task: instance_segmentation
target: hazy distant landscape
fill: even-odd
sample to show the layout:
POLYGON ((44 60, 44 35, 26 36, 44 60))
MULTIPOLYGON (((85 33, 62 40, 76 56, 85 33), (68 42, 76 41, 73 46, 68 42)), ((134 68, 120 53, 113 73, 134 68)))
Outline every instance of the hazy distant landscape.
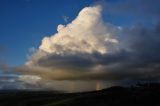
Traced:
POLYGON ((159 106, 160 104, 160 84, 154 83, 150 84, 139 84, 135 86, 129 87, 123 87, 117 86, 102 90, 98 91, 87 92, 79 93, 62 93, 51 91, 0 91, 0 106, 159 106))

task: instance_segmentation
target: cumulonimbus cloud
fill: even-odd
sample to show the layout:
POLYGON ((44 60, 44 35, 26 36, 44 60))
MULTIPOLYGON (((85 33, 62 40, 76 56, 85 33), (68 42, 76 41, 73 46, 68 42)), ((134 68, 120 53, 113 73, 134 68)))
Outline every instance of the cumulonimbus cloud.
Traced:
MULTIPOLYGON (((102 18, 102 8, 99 4, 98 6, 86 7, 81 10, 77 17, 70 23, 66 25, 58 25, 57 29, 57 33, 49 37, 44 37, 41 44, 37 50, 32 54, 26 64, 20 67, 17 67, 16 70, 22 74, 35 76, 38 80, 42 82, 46 80, 51 81, 59 81, 90 80, 113 81, 120 81, 147 80, 159 80, 160 76, 160 72, 158 71, 160 68, 160 50, 158 49, 160 44, 160 36, 159 38, 160 30, 160 25, 158 24, 151 29, 138 26, 133 26, 128 28, 124 28, 107 23, 104 22, 102 18)), ((20 78, 24 80, 26 78, 20 78)))
POLYGON ((99 5, 91 7, 87 7, 81 10, 77 17, 72 22, 65 26, 66 25, 58 25, 57 30, 58 32, 50 37, 45 37, 43 38, 42 43, 39 48, 29 59, 24 67, 28 70, 32 70, 28 72, 34 74, 34 73, 46 78, 58 80, 69 79, 81 79, 81 77, 86 76, 87 80, 88 75, 96 74, 100 69, 98 68, 103 68, 103 66, 101 66, 101 61, 103 64, 103 60, 101 60, 105 55, 115 51, 117 50, 116 45, 118 45, 118 41, 115 37, 117 28, 109 24, 103 22, 101 13, 103 8, 99 5))

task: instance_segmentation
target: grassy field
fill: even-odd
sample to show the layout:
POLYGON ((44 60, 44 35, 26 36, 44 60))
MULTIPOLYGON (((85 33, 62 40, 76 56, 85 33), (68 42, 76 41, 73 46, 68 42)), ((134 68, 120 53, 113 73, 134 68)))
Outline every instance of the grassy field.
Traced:
POLYGON ((160 85, 158 84, 151 84, 147 85, 143 85, 132 87, 113 87, 99 91, 86 92, 82 93, 60 93, 49 91, 0 91, 0 106, 160 106, 160 85))

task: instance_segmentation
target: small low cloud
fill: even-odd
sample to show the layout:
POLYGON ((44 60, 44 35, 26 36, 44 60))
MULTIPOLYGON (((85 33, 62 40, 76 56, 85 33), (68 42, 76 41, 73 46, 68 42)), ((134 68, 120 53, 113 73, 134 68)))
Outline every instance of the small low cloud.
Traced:
POLYGON ((69 18, 68 16, 63 16, 63 20, 67 23, 69 18))

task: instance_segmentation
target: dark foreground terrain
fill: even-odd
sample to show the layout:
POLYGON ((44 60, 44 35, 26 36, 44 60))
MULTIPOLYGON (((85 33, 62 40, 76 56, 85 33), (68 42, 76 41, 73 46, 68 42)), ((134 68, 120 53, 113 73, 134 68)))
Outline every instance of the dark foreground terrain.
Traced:
POLYGON ((0 91, 0 106, 160 106, 160 84, 139 84, 139 85, 132 87, 113 87, 99 91, 88 92, 82 93, 73 93, 69 94, 65 93, 66 94, 52 92, 50 91, 0 91))

